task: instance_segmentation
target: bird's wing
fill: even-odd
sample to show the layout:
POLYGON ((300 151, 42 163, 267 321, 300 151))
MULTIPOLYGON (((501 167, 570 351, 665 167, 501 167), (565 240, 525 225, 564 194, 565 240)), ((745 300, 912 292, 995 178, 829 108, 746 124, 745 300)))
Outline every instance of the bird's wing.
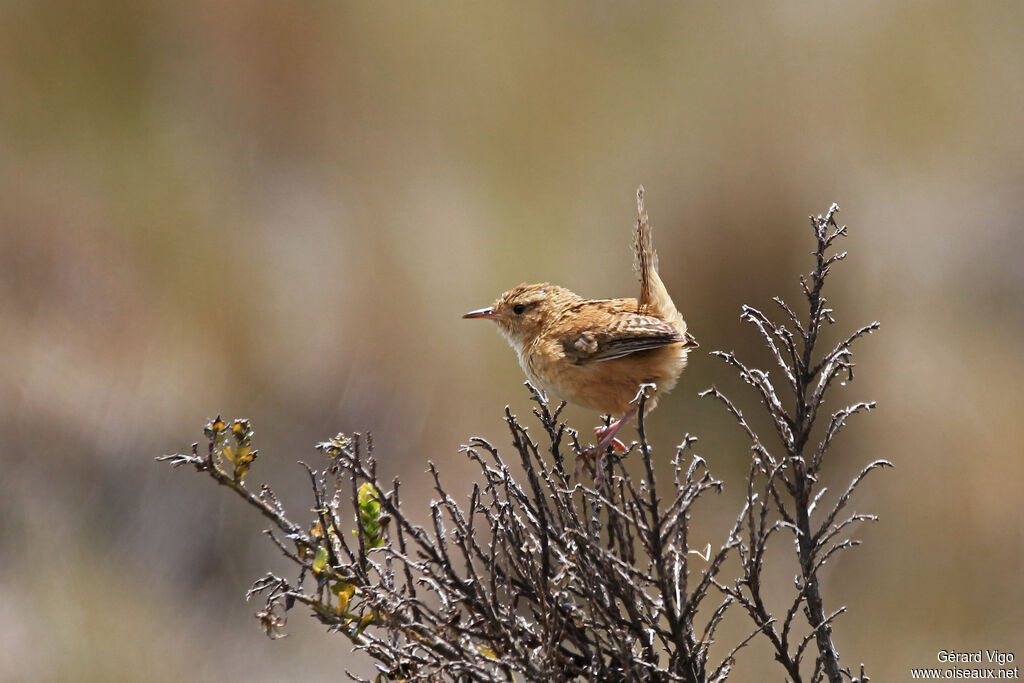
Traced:
POLYGON ((671 324, 655 317, 626 312, 614 312, 602 317, 599 323, 582 330, 577 329, 563 337, 563 345, 566 357, 575 364, 582 364, 611 360, 642 351, 657 348, 679 342, 685 341, 685 337, 671 324))

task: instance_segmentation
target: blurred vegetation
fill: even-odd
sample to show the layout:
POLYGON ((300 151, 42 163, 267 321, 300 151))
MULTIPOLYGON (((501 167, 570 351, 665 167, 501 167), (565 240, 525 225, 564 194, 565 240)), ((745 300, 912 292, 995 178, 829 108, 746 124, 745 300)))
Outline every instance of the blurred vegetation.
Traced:
MULTIPOLYGON (((1024 636, 1019 569, 1024 559, 1024 519, 1015 498, 1022 480, 1024 283, 1021 113, 1024 109, 1024 6, 1010 2, 823 3, 812 6, 560 4, 462 5, 110 2, 13 1, 0 6, 0 264, 0 458, 0 671, 13 680, 221 680, 331 677, 353 661, 313 624, 289 624, 292 637, 268 644, 237 597, 277 557, 246 519, 214 492, 181 485, 150 457, 184 449, 183 437, 217 412, 247 415, 262 426, 260 467, 285 502, 299 499, 304 483, 294 464, 317 438, 342 431, 374 432, 384 478, 401 473, 411 509, 423 509, 429 456, 454 480, 465 463, 456 450, 471 434, 500 440, 502 406, 526 411, 516 359, 493 331, 457 318, 520 281, 555 281, 589 297, 633 294, 629 249, 633 187, 645 184, 665 281, 703 347, 764 354, 741 330, 739 305, 795 292, 790 273, 806 270, 805 217, 835 199, 854 230, 835 303, 851 320, 881 319, 886 331, 865 348, 850 399, 876 398, 880 409, 868 427, 851 429, 839 449, 895 461, 864 502, 883 522, 863 532, 866 545, 825 572, 826 590, 857 608, 844 616, 848 651, 875 652, 878 680, 897 680, 945 647, 1014 649, 1024 636)), ((677 389, 648 420, 650 440, 666 454, 687 430, 702 435, 700 451, 727 482, 746 471, 746 449, 720 411, 694 395, 714 381, 729 390, 718 363, 696 354, 677 389)), ((726 488, 720 512, 732 510, 743 491, 726 488)), ((570 421, 589 427, 595 416, 569 409, 570 421)))

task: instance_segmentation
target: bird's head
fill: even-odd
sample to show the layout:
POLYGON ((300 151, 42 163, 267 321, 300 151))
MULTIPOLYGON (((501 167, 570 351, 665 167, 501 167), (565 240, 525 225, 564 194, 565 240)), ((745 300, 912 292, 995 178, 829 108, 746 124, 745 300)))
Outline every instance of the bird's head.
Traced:
POLYGON ((502 294, 490 307, 476 310, 465 314, 462 318, 483 318, 492 320, 497 324, 499 329, 517 351, 521 351, 537 337, 548 323, 556 318, 570 305, 580 298, 565 288, 547 283, 531 284, 524 283, 502 294))

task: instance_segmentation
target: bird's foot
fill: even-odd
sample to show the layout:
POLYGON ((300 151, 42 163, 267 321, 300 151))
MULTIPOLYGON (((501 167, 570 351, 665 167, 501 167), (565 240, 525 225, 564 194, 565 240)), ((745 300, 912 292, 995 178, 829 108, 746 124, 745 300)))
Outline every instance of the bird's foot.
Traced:
POLYGON ((598 439, 598 443, 595 449, 599 452, 603 452, 607 447, 611 445, 615 451, 620 452, 627 450, 624 444, 615 437, 622 428, 636 413, 635 408, 625 414, 623 417, 607 426, 603 426, 595 427, 595 434, 598 439))
POLYGON ((618 420, 606 426, 599 426, 594 428, 595 435, 598 441, 597 445, 586 449, 577 460, 573 476, 578 476, 580 463, 585 461, 588 469, 598 489, 602 487, 604 480, 604 473, 605 455, 609 448, 615 453, 622 453, 628 450, 627 446, 620 440, 616 436, 626 422, 634 416, 636 410, 632 410, 618 420))
POLYGON ((595 436, 598 440, 598 445, 594 446, 593 450, 597 452, 602 452, 610 445, 614 452, 626 452, 627 446, 614 435, 619 429, 612 430, 618 423, 608 426, 600 426, 594 427, 595 436))

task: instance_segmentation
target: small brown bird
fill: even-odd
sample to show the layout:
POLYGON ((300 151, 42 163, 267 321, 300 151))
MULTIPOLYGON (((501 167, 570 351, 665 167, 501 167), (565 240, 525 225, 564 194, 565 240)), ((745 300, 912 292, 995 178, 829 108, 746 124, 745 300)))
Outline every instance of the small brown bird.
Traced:
POLYGON ((654 383, 657 391, 646 403, 646 413, 655 408, 660 394, 672 390, 685 366, 688 352, 697 345, 658 274, 657 257, 652 246, 651 230, 644 206, 643 186, 637 189, 638 220, 634 237, 635 268, 641 284, 640 298, 585 299, 567 289, 546 283, 522 284, 502 294, 491 307, 469 312, 462 317, 492 319, 517 353, 521 366, 532 383, 546 391, 551 391, 570 402, 620 419, 605 428, 598 428, 598 453, 615 441, 615 435, 637 410, 632 404, 641 384, 654 383))

